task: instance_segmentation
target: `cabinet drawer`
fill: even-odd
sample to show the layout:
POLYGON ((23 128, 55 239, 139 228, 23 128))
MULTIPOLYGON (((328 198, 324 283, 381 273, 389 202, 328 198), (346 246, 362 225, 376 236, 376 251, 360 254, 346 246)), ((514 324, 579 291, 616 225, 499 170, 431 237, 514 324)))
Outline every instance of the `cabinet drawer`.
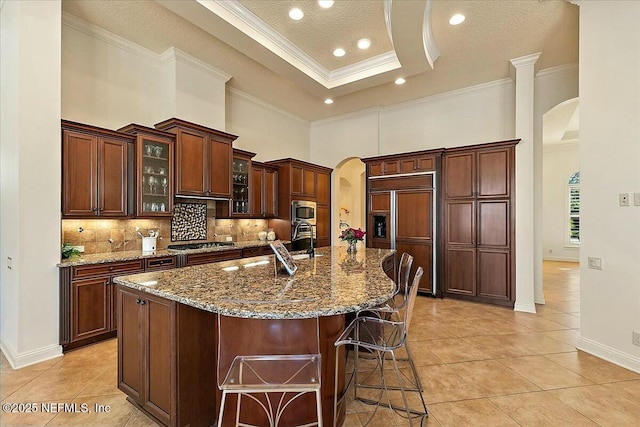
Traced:
POLYGON ((243 251, 243 257, 245 258, 264 255, 268 255, 273 254, 273 252, 270 246, 259 246, 261 247, 256 247, 244 248, 243 251))
POLYGON ((134 260, 125 262, 97 264, 72 267, 72 280, 91 277, 107 275, 113 275, 121 273, 132 273, 144 271, 144 260, 134 260))
POLYGON ((165 257, 161 257, 149 258, 145 259, 145 271, 152 271, 159 270, 176 268, 176 256, 167 256, 165 257))
POLYGON ((200 253, 192 254, 187 254, 187 259, 186 266, 190 266, 210 263, 215 262, 238 259, 242 258, 242 249, 236 249, 232 250, 228 250, 217 252, 200 253))

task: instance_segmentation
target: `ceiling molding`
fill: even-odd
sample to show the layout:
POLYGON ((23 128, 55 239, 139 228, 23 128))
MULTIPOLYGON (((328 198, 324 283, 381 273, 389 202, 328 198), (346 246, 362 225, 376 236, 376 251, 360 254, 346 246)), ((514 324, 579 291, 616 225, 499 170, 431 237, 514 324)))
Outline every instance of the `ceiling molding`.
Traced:
POLYGON ((382 107, 374 107, 367 109, 344 114, 337 116, 333 116, 329 118, 318 120, 311 123, 312 128, 326 124, 339 121, 364 117, 372 115, 378 115, 385 109, 382 107))
POLYGON ((482 91, 493 88, 513 87, 514 83, 512 79, 508 78, 502 79, 454 90, 422 98, 388 106, 383 109, 388 110, 402 109, 407 107, 441 101, 443 99, 453 97, 465 96, 474 92, 482 91))
POLYGON ((566 74, 576 72, 578 72, 578 64, 565 64, 567 65, 562 65, 542 70, 535 75, 535 79, 539 79, 552 78, 562 74, 566 74))
POLYGON ((394 52, 389 52, 355 64, 335 70, 329 70, 323 66, 235 0, 218 1, 214 0, 195 0, 201 5, 246 35, 259 44, 326 88, 330 89, 334 88, 393 70, 402 67, 394 52))
POLYGON ((88 35, 113 46, 133 54, 146 60, 160 64, 160 58, 157 53, 136 44, 124 38, 107 31, 95 25, 89 23, 75 16, 63 11, 62 14, 62 24, 88 35))
POLYGON ((184 63, 195 67, 214 77, 224 81, 225 83, 231 79, 232 75, 226 73, 192 56, 178 49, 171 47, 157 57, 158 59, 163 66, 175 61, 184 63))
POLYGON ((426 0, 425 10, 423 24, 423 43, 426 57, 428 62, 432 69, 434 68, 434 62, 439 58, 440 54, 435 42, 431 29, 431 12, 432 0, 426 0))
POLYGON ((510 59, 510 63, 516 68, 524 67, 525 66, 534 65, 540 56, 542 52, 538 52, 536 53, 527 55, 512 59, 510 59))

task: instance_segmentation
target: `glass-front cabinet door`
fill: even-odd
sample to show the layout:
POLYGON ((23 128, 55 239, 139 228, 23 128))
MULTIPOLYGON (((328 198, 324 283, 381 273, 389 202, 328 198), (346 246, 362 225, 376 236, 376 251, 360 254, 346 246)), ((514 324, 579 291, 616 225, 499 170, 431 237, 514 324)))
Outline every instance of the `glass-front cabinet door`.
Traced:
POLYGON ((232 210, 232 214, 249 214, 250 211, 249 206, 249 174, 250 164, 248 160, 234 157, 233 161, 232 178, 233 187, 232 210))
POLYGON ((173 141, 152 137, 142 136, 138 145, 138 164, 137 215, 142 217, 171 216, 173 209, 173 141))

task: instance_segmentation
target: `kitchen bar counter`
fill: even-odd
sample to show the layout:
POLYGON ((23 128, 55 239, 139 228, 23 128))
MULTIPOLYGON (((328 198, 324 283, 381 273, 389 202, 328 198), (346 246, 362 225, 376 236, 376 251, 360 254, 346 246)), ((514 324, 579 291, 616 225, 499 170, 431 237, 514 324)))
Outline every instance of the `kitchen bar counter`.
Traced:
MULTIPOLYGON (((112 279, 118 286, 118 387, 129 396, 128 400, 160 423, 169 427, 187 425, 194 427, 215 425, 222 395, 217 385, 229 367, 217 367, 219 354, 224 354, 221 360, 229 361, 239 354, 305 354, 319 342, 321 358, 321 403, 324 425, 342 425, 345 417, 344 406, 335 414, 332 406, 337 372, 339 394, 345 387, 346 353, 333 345, 348 321, 347 314, 382 303, 392 296, 395 286, 390 278, 395 268, 395 250, 361 248, 356 254, 348 254, 345 247, 326 247, 317 249, 315 259, 298 253, 296 275, 278 271, 274 255, 232 260, 169 270, 121 276, 112 279), (224 320, 225 336, 230 337, 218 346, 218 319, 224 320)), ((312 393, 299 397, 283 412, 279 426, 290 427, 313 422, 315 415, 315 401, 312 393)), ((251 425, 269 425, 259 405, 250 399, 243 399, 241 421, 251 425)), ((232 426, 235 416, 235 396, 230 396, 225 407, 223 427, 232 426)))
POLYGON ((284 272, 275 273, 274 255, 220 262, 166 271, 145 273, 115 278, 115 283, 139 290, 200 309, 233 317, 273 319, 304 318, 342 314, 356 311, 382 303, 391 297, 395 288, 393 281, 386 275, 383 266, 384 260, 394 262, 389 258, 395 251, 378 249, 361 249, 354 255, 346 254, 346 247, 324 247, 316 250, 316 257, 296 260, 298 269, 293 277, 284 272))
POLYGON ((126 261, 167 256, 190 253, 197 253, 216 252, 255 247, 268 246, 270 242, 257 240, 256 241, 234 242, 233 245, 214 247, 200 249, 178 250, 158 250, 151 253, 143 252, 139 250, 95 254, 85 255, 81 257, 74 257, 64 260, 57 264, 58 267, 66 267, 114 262, 126 261))

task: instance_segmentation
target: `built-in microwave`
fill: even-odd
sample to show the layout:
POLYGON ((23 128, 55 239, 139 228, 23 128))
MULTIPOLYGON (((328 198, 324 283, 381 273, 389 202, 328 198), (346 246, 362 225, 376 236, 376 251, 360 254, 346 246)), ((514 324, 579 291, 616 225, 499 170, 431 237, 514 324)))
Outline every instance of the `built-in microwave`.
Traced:
POLYGON ((316 202, 294 200, 291 207, 292 211, 291 218, 293 224, 300 220, 308 221, 311 225, 316 225, 316 202))

